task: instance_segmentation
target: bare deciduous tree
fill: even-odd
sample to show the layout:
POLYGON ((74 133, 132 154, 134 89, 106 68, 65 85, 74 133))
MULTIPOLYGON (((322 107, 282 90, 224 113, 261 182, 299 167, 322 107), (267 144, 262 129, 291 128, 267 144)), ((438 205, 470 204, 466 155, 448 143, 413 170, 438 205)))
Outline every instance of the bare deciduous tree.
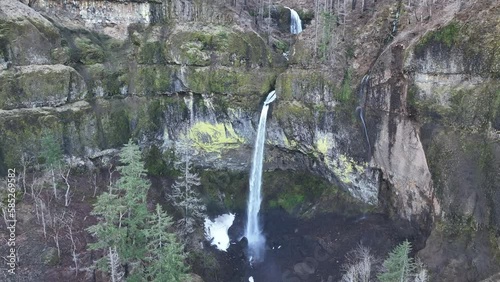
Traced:
POLYGON ((427 270, 424 265, 420 260, 421 259, 417 259, 416 262, 416 271, 414 279, 414 282, 425 282, 429 281, 429 275, 427 270))
POLYGON ((53 239, 57 249, 59 259, 61 257, 60 238, 61 240, 63 230, 67 225, 67 214, 65 211, 61 212, 58 212, 54 210, 53 211, 48 213, 47 215, 49 220, 49 226, 52 232, 51 231, 51 236, 53 239))
POLYGON ((121 267, 118 253, 115 246, 114 248, 109 247, 108 257, 109 263, 109 267, 110 271, 111 279, 112 282, 117 282, 122 281, 124 276, 124 272, 121 269, 121 267))
POLYGON ((180 160, 174 163, 177 169, 181 170, 182 174, 172 186, 172 190, 171 194, 167 195, 168 199, 172 201, 173 205, 181 209, 184 216, 177 223, 180 235, 185 236, 193 232, 196 221, 204 217, 205 207, 194 187, 200 185, 200 179, 198 174, 192 172, 191 156, 193 153, 190 142, 186 137, 178 142, 177 146, 178 146, 177 150, 180 154, 180 160))
POLYGON ((24 152, 23 151, 21 158, 21 164, 23 168, 22 171, 22 183, 24 194, 25 196, 27 192, 26 187, 26 176, 27 168, 32 164, 34 160, 33 156, 30 156, 28 153, 24 152))
POLYGON ((64 181, 66 185, 65 200, 65 206, 67 207, 69 205, 71 197, 70 193, 70 189, 71 187, 69 183, 69 177, 71 170, 71 164, 64 169, 60 169, 60 171, 59 172, 61 177, 64 181))
POLYGON ((91 172, 91 179, 94 190, 93 188, 93 197, 95 197, 97 192, 98 187, 97 182, 97 172, 91 172))
POLYGON ((347 264, 343 266, 344 272, 341 282, 369 282, 371 274, 372 266, 375 260, 373 256, 370 254, 370 250, 366 247, 360 245, 347 256, 347 264))
POLYGON ((72 213, 66 218, 68 219, 64 222, 66 227, 68 231, 67 234, 66 234, 71 243, 71 249, 72 259, 75 265, 75 276, 77 276, 79 271, 79 256, 77 252, 76 239, 74 235, 73 231, 74 213, 72 213))

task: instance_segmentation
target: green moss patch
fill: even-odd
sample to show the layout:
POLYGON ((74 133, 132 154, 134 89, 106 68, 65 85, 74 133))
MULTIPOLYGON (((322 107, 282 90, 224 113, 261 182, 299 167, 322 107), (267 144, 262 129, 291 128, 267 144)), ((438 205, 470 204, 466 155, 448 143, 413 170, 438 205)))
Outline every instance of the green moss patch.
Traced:
POLYGON ((37 106, 50 106, 63 104, 68 101, 77 100, 82 99, 86 92, 85 85, 79 74, 73 69, 69 67, 60 65, 55 65, 51 66, 35 66, 19 67, 15 69, 4 71, 0 74, 0 108, 8 109, 37 106))
POLYGON ((197 122, 189 129, 188 137, 192 140, 195 147, 206 152, 221 153, 223 149, 225 150, 239 147, 243 141, 241 137, 236 134, 230 123, 217 123, 213 124, 205 122, 197 122))
POLYGON ((491 125, 495 128, 500 128, 500 85, 496 82, 488 80, 474 88, 451 88, 445 90, 450 93, 448 104, 444 105, 435 98, 419 99, 414 92, 418 92, 418 88, 415 86, 410 87, 411 98, 410 102, 410 106, 413 112, 416 113, 419 119, 424 122, 433 122, 440 121, 444 124, 457 128, 469 130, 486 129, 491 125))
POLYGON ((103 63, 104 61, 105 55, 104 51, 101 46, 94 42, 90 39, 85 37, 78 37, 73 41, 79 53, 79 61, 85 65, 89 65, 97 63, 103 63))
POLYGON ((187 85, 193 92, 200 93, 236 94, 244 95, 253 94, 266 94, 272 89, 276 76, 276 74, 270 70, 246 70, 221 67, 219 68, 195 68, 191 67, 186 75, 187 85))
POLYGON ((458 22, 451 22, 451 23, 443 27, 431 32, 427 34, 421 39, 416 47, 417 50, 422 48, 426 45, 432 43, 441 43, 445 46, 449 48, 453 45, 459 42, 461 38, 460 30, 461 28, 458 22))
POLYGON ((177 31, 172 34, 166 43, 164 50, 164 55, 167 60, 174 62, 191 66, 207 66, 213 63, 214 61, 223 66, 241 67, 242 66, 249 67, 256 66, 265 67, 270 66, 271 62, 270 55, 267 46, 262 38, 257 34, 253 32, 241 32, 221 26, 217 26, 201 31, 177 31))
POLYGON ((293 70, 280 74, 275 85, 280 99, 285 100, 295 100, 307 102, 308 98, 314 95, 321 97, 326 100, 331 100, 335 95, 337 87, 333 82, 331 77, 326 73, 320 71, 302 70, 293 70))
POLYGON ((132 79, 132 83, 133 87, 132 92, 137 95, 144 96, 150 96, 171 93, 173 90, 172 82, 173 83, 172 77, 176 72, 176 67, 165 65, 141 65, 137 67, 137 71, 134 75, 132 79))

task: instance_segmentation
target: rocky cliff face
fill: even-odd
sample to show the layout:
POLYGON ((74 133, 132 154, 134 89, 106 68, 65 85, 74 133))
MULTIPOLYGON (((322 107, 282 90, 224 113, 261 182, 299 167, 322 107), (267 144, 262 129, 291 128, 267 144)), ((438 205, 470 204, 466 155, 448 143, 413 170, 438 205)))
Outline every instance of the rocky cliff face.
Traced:
MULTIPOLYGON (((396 218, 412 222, 422 230, 433 231, 421 256, 441 280, 472 279, 484 278, 497 269, 499 216, 500 138, 499 41, 498 2, 458 3, 447 1, 430 6, 379 1, 349 6, 349 26, 324 16, 312 18, 314 6, 306 1, 280 1, 268 11, 272 18, 260 19, 258 5, 252 1, 140 1, 64 1, 40 0, 24 4, 18 1, 8 0, 0 4, 0 169, 18 165, 21 153, 38 154, 40 137, 50 133, 61 139, 66 153, 86 161, 106 149, 119 147, 130 138, 137 139, 143 148, 170 152, 181 137, 188 137, 197 149, 196 160, 199 167, 221 170, 247 171, 262 101, 269 90, 276 89, 278 98, 272 107, 267 133, 268 151, 265 162, 265 169, 308 171, 321 176, 336 184, 357 200, 381 208, 396 218), (292 37, 286 33, 286 10, 283 6, 295 7, 306 20, 304 33, 292 37), (361 109, 367 124, 367 138, 356 107, 361 109), (447 262, 444 258, 459 253, 455 261, 447 262), (476 273, 466 278, 459 273, 476 273), (365 83, 360 83, 365 74, 369 75, 365 83), (447 238, 459 238, 450 244, 447 238), (469 268, 459 269, 466 262, 469 268)), ((338 7, 321 7, 333 13, 338 7)))
POLYGON ((405 66, 412 79, 409 93, 409 106, 412 115, 421 125, 421 136, 431 172, 435 190, 434 194, 441 207, 440 220, 433 231, 426 248, 420 253, 438 273, 437 277, 442 281, 456 281, 477 280, 493 270, 498 270, 497 260, 499 247, 498 242, 498 181, 500 164, 499 129, 500 96, 498 80, 499 70, 498 50, 499 46, 498 35, 500 26, 498 20, 490 20, 490 13, 498 11, 498 5, 484 9, 472 6, 470 18, 466 21, 460 16, 437 30, 428 33, 415 45, 413 53, 406 59, 405 66), (453 253, 454 260, 445 262, 434 252, 453 253), (465 278, 451 278, 462 272, 463 267, 467 269, 465 278), (454 240, 453 243, 444 244, 444 240, 454 240))

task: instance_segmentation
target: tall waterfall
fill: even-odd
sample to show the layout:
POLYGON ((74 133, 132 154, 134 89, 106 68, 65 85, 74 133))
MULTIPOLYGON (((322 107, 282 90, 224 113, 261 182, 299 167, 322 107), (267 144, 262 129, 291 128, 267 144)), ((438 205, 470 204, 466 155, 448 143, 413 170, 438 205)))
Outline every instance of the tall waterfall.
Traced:
POLYGON ((299 34, 301 31, 302 33, 302 25, 300 17, 296 11, 295 10, 288 7, 284 7, 290 10, 291 14, 290 32, 293 34, 299 34))
POLYGON ((265 237, 263 236, 261 226, 259 220, 259 213, 262 199, 261 192, 262 170, 266 124, 267 116, 269 105, 276 97, 275 90, 269 93, 263 106, 259 122, 253 155, 252 166, 250 177, 250 190, 247 209, 247 220, 245 230, 245 236, 248 240, 249 260, 252 262, 257 262, 262 260, 263 258, 265 243, 265 237))
POLYGON ((364 117, 364 111, 362 106, 364 103, 365 98, 366 100, 366 94, 365 94, 368 81, 369 81, 370 76, 368 74, 363 77, 363 78, 360 85, 359 94, 358 94, 361 101, 362 101, 360 106, 358 106, 356 110, 358 111, 359 109, 359 116, 362 122, 363 127, 366 140, 367 140, 368 148, 368 156, 371 156, 371 146, 364 117))

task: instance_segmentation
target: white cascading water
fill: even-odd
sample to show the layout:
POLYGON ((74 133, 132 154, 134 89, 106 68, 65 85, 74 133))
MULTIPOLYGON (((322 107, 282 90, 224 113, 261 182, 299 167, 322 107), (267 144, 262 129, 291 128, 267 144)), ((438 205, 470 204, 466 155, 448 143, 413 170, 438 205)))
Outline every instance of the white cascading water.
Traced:
MULTIPOLYGON (((371 156, 371 146, 367 130, 366 124, 364 118, 364 113, 362 105, 358 106, 356 110, 359 110, 359 116, 362 122, 363 127, 368 146, 368 151, 369 151, 368 155, 371 156)), ((362 80, 361 83, 360 87, 359 94, 358 94, 361 101, 363 101, 366 99, 365 96, 366 87, 370 77, 369 75, 365 75, 362 80)), ((361 103, 364 104, 364 102, 361 103)))
POLYGON ((298 34, 302 32, 302 25, 300 17, 296 11, 295 10, 288 7, 284 7, 290 10, 291 16, 290 30, 292 34, 298 34))
POLYGON ((248 242, 249 259, 251 263, 262 261, 265 247, 265 238, 262 233, 261 225, 259 219, 259 214, 262 198, 261 194, 262 172, 262 168, 265 136, 267 115, 269 106, 269 104, 275 100, 276 96, 275 91, 271 91, 268 95, 264 103, 261 114, 257 131, 257 137, 255 142, 249 186, 250 186, 250 190, 247 209, 247 220, 245 230, 245 237, 247 238, 248 242))

